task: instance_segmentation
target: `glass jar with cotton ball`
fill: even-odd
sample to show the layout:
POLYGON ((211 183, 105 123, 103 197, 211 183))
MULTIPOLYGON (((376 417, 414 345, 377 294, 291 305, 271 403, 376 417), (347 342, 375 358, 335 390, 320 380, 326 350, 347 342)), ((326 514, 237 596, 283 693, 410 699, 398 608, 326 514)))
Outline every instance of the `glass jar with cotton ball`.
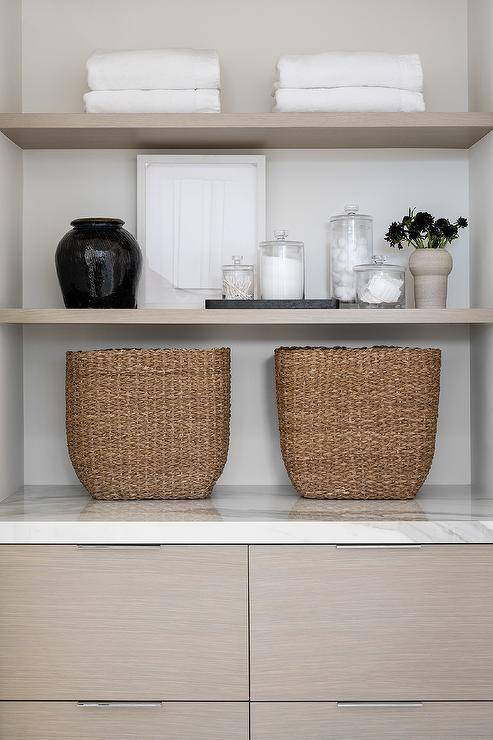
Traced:
POLYGON ((356 265, 354 269, 357 283, 357 299, 359 308, 395 308, 405 308, 406 303, 405 290, 405 270, 404 266, 388 263, 385 255, 375 255, 369 264, 356 265))
POLYGON ((345 205, 345 213, 331 217, 329 221, 329 234, 328 238, 329 254, 329 293, 332 298, 338 299, 343 307, 357 307, 356 276, 353 267, 370 262, 373 251, 373 220, 371 216, 359 214, 359 206, 355 204, 345 205))

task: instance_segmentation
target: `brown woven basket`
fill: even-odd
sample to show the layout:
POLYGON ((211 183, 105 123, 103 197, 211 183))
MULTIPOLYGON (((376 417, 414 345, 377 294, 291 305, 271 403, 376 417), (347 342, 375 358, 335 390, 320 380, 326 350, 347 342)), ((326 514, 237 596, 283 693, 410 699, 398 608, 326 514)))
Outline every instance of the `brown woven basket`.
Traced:
POLYGON ((428 475, 434 454, 439 399, 441 350, 382 347, 356 349, 308 348, 280 348, 276 350, 276 379, 281 448, 285 465, 292 482, 300 495, 309 498, 346 499, 409 499, 416 495, 428 475))
POLYGON ((154 350, 126 349, 67 353, 66 392, 66 418, 68 449, 77 477, 95 499, 205 498, 210 494, 226 462, 229 440, 230 398, 230 349, 201 350, 161 349, 154 350))

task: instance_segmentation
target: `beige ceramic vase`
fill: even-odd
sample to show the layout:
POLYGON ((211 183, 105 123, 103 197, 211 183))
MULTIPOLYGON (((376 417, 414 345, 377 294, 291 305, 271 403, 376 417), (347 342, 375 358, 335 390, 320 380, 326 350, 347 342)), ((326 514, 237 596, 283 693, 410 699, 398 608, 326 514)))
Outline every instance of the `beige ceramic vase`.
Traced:
POLYGON ((409 268, 414 278, 414 284, 415 304, 416 308, 446 308, 448 276, 452 270, 453 262, 452 257, 446 249, 426 249, 416 249, 411 255, 409 262, 409 268))

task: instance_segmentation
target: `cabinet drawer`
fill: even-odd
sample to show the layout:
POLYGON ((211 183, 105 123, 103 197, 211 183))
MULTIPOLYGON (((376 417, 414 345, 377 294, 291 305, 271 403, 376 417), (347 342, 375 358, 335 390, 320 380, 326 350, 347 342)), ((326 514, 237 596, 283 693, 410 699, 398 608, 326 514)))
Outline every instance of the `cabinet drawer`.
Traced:
POLYGON ((454 545, 416 548, 337 548, 333 546, 256 546, 251 548, 252 699, 270 701, 299 700, 313 701, 368 700, 493 700, 493 547, 488 545, 454 545))
POLYGON ((189 546, 114 548, 79 548, 75 546, 0 546, 0 700, 78 700, 100 698, 107 700, 248 700, 247 631, 247 548, 239 546, 189 546))
POLYGON ((0 702, 0 737, 10 740, 128 740, 195 740, 248 740, 248 703, 171 703, 128 706, 117 705, 104 707, 83 706, 70 702, 0 702))
POLYGON ((490 740, 493 736, 493 703, 487 702, 424 703, 420 706, 377 705, 363 706, 342 706, 332 703, 269 703, 252 705, 252 740, 340 740, 490 740))

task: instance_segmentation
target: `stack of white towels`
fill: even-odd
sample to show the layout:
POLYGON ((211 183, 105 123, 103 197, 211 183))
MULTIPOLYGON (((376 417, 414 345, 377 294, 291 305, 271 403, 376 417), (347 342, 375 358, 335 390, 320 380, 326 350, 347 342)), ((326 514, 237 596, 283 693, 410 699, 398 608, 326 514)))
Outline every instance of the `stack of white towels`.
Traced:
POLYGON ((282 56, 277 64, 278 78, 274 86, 274 111, 281 112, 419 112, 425 110, 423 91, 423 73, 419 54, 395 54, 375 52, 328 52, 316 54, 282 56))
POLYGON ((92 54, 87 63, 89 92, 84 95, 85 110, 89 113, 211 113, 220 111, 220 66, 217 52, 210 50, 176 49, 159 49, 155 50, 99 51, 92 54))

